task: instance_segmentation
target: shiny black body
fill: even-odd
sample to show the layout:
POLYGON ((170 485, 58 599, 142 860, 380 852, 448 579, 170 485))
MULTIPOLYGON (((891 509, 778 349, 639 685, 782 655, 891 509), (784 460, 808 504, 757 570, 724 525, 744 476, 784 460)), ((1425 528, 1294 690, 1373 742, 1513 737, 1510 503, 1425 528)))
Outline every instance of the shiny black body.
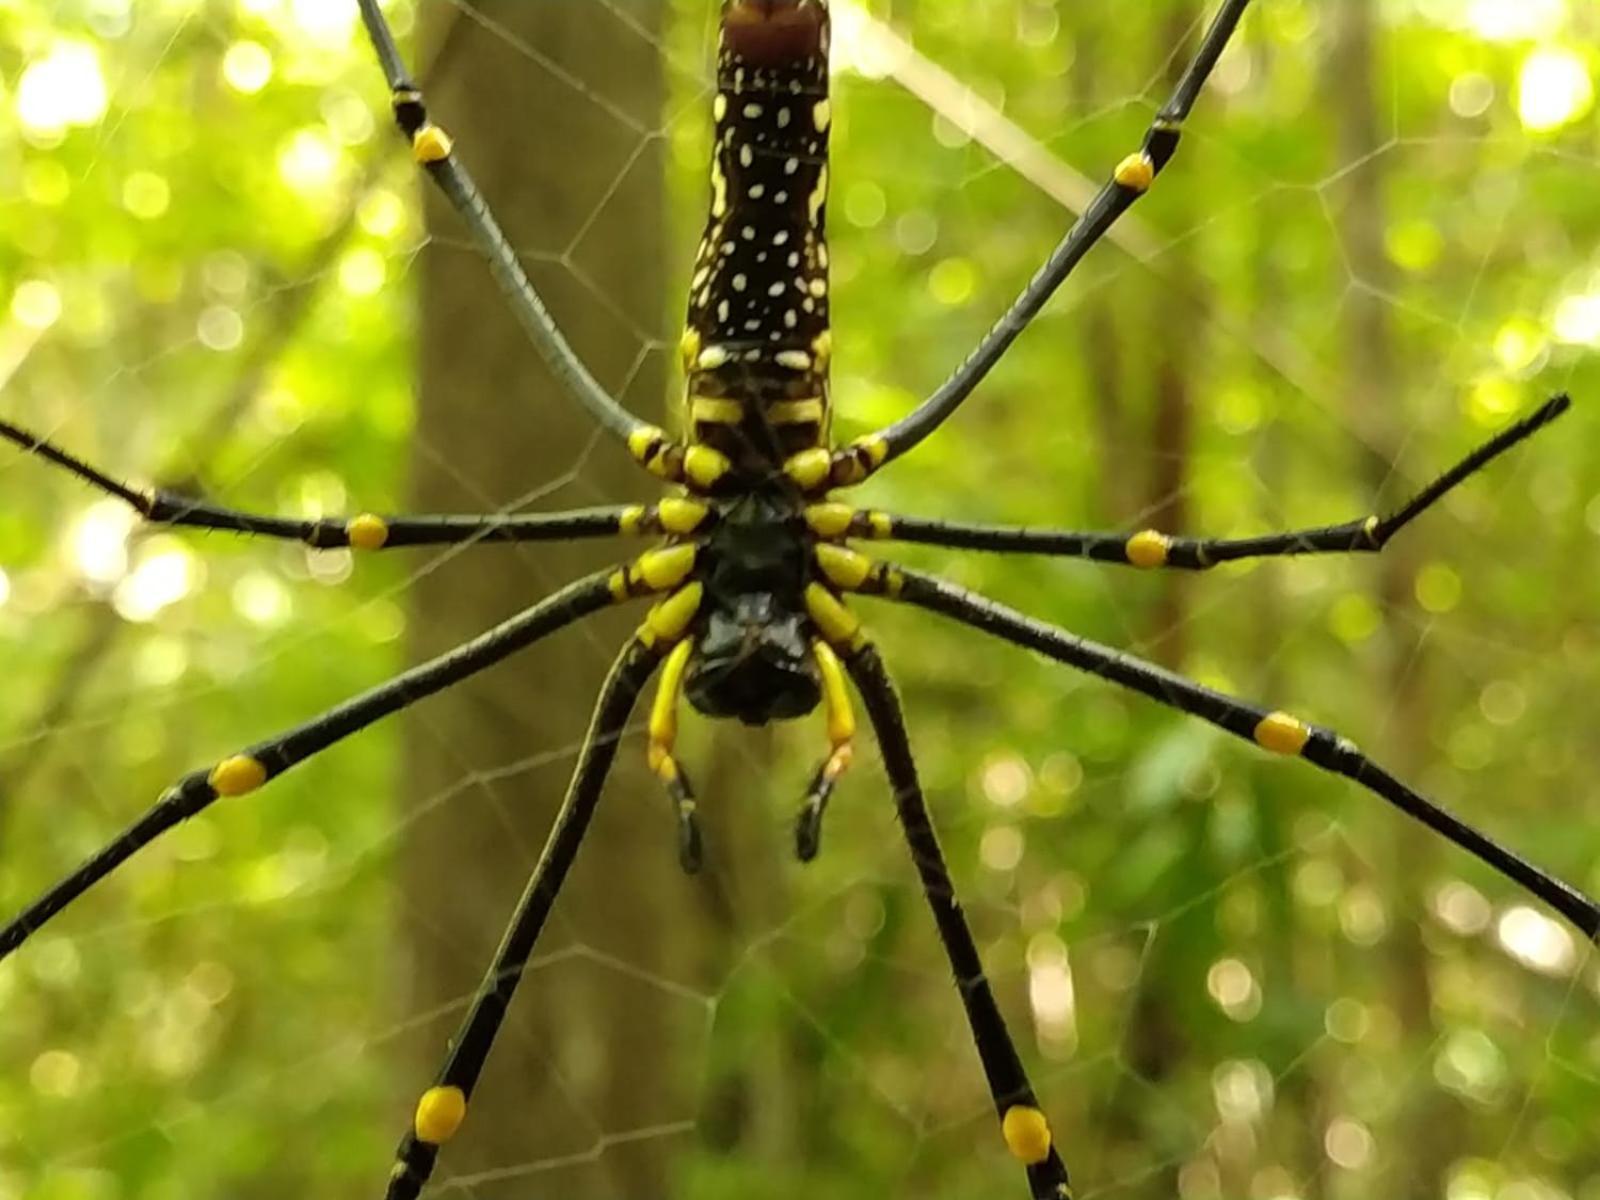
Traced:
POLYGON ((811 538, 801 519, 797 494, 788 482, 776 482, 721 504, 718 520, 703 542, 701 578, 705 588, 697 653, 686 681, 687 698, 696 710, 710 717, 732 717, 752 726, 812 713, 822 698, 817 671, 810 649, 803 595, 811 570, 811 538))

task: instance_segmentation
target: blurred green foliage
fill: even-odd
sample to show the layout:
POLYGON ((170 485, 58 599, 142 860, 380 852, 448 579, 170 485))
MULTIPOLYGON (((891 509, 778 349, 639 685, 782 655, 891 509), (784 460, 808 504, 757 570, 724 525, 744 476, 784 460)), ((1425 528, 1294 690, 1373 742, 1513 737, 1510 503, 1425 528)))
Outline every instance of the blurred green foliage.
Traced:
MULTIPOLYGON (((863 493, 887 508, 983 520, 1135 527, 1173 499, 1156 485, 1175 471, 1193 528, 1220 534, 1343 519, 1406 492, 1540 396, 1568 388, 1576 411, 1406 535, 1406 594, 1383 594, 1378 563, 1324 559, 1232 568, 1186 583, 1070 562, 904 554, 1091 637, 1176 661, 1192 675, 1339 727, 1449 806, 1593 894, 1600 891, 1600 823, 1593 696, 1600 681, 1600 255, 1600 156, 1592 96, 1600 20, 1577 0, 1396 0, 1376 6, 1377 146, 1353 157, 1340 138, 1348 81, 1332 64, 1338 0, 1260 0, 1197 110, 1179 159, 1129 225, 1129 247, 1099 249, 955 423, 863 493), (1378 411, 1351 398, 1366 348, 1349 333, 1352 312, 1373 311, 1393 351, 1378 411), (1377 276, 1347 236, 1363 175, 1382 200, 1377 276), (1175 363, 1191 426, 1178 451, 1156 449, 1175 363), (1374 497, 1371 452, 1396 458, 1374 497)), ((1412 1172, 1433 1163, 1451 1200, 1600 1198, 1600 967, 1584 947, 1496 879, 1351 787, 1224 741, 1204 727, 948 625, 872 605, 870 618, 901 678, 927 785, 975 926, 1083 1194, 1296 1197, 1440 1194, 1412 1172)), ((386 129, 387 97, 344 0, 27 0, 0 6, 0 380, 3 411, 119 474, 204 488, 236 505, 309 514, 397 506, 409 447, 409 258, 421 241, 409 163, 386 129)), ((0 1199, 373 1194, 410 1087, 384 1049, 409 1018, 391 936, 388 854, 406 827, 392 804, 394 730, 380 726, 251 800, 213 809, 95 891, 0 970, 0 1199)), ((97 845, 182 772, 397 670, 408 573, 448 569, 447 556, 364 559, 212 536, 131 536, 126 516, 38 461, 0 453, 0 908, 9 912, 97 845), (110 646, 64 712, 43 707, 94 638, 110 646)), ((873 7, 957 84, 918 95, 901 86, 909 60, 844 43, 838 93, 833 232, 841 437, 891 419, 940 381, 1028 277, 1072 214, 964 130, 999 113, 1061 170, 1095 180, 1140 133, 1198 6, 942 0, 873 7)), ((694 1041, 709 1097, 787 1029, 791 1163, 684 1142, 681 1195, 1019 1195, 869 752, 834 807, 821 862, 780 882, 784 915, 765 937, 736 948, 694 1041)), ((674 0, 669 189, 684 278, 703 204, 710 0, 674 0)), ((778 841, 816 730, 795 729, 761 817, 778 841)))

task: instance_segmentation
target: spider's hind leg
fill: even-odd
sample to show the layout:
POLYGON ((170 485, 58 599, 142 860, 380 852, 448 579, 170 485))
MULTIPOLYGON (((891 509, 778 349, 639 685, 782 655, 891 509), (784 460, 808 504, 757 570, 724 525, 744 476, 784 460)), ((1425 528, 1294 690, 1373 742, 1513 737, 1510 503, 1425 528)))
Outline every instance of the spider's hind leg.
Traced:
MULTIPOLYGON (((1025 1168, 1033 1200, 1072 1200, 1068 1174, 986 976, 973 935, 962 910, 921 789, 900 705, 881 658, 863 631, 859 620, 830 588, 814 581, 806 588, 806 607, 816 628, 855 683, 875 732, 908 848, 955 981, 1008 1151, 1025 1168)), ((896 570, 839 547, 818 546, 816 559, 824 577, 841 590, 895 596, 902 580, 896 570)))

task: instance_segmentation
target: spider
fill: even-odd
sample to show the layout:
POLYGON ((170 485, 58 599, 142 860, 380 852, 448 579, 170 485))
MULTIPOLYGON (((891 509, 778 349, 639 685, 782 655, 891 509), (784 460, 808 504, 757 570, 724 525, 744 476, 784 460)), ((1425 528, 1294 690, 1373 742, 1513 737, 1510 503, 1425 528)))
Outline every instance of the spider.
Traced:
POLYGON ((758 724, 825 711, 828 747, 799 809, 794 848, 802 861, 818 854, 825 808, 854 751, 853 682, 876 734, 904 833, 962 1001, 1007 1148, 1024 1168, 1033 1200, 1070 1197, 1067 1169, 991 991, 924 802, 901 708, 885 666, 846 597, 866 596, 925 609, 1113 682, 1279 754, 1300 757, 1383 798, 1553 906, 1592 939, 1600 935, 1600 905, 1442 810, 1332 731, 1201 685, 1183 676, 1040 622, 938 578, 865 555, 851 543, 891 539, 965 549, 1080 557, 1143 568, 1196 570, 1247 557, 1376 552, 1446 493, 1565 412, 1570 400, 1559 394, 1479 447, 1394 512, 1318 527, 1233 539, 990 527, 858 509, 833 497, 901 457, 944 423, 973 392, 1088 251, 1151 185, 1178 148, 1181 128, 1249 3, 1223 0, 1169 101, 1008 311, 942 387, 898 422, 840 448, 830 442, 828 261, 829 17, 826 0, 722 0, 709 218, 695 263, 681 352, 687 380, 687 422, 682 440, 631 415, 594 380, 555 325, 444 131, 432 122, 376 0, 359 0, 362 18, 393 96, 394 115, 415 156, 460 215, 531 340, 579 404, 674 493, 655 504, 546 514, 414 516, 302 520, 252 514, 163 491, 138 491, 18 426, 0 421, 0 435, 129 504, 148 522, 237 532, 366 551, 411 546, 651 535, 663 541, 625 565, 575 581, 485 634, 301 724, 183 777, 130 827, 0 929, 0 959, 145 845, 221 798, 243 796, 351 734, 603 608, 643 598, 655 601, 608 673, 564 803, 502 941, 433 1083, 422 1094, 386 1182, 389 1200, 412 1200, 426 1185, 442 1148, 458 1131, 507 1009, 589 825, 626 722, 652 675, 660 675, 649 717, 648 762, 673 804, 680 865, 695 872, 703 857, 693 790, 674 753, 678 711, 684 698, 704 715, 758 724))

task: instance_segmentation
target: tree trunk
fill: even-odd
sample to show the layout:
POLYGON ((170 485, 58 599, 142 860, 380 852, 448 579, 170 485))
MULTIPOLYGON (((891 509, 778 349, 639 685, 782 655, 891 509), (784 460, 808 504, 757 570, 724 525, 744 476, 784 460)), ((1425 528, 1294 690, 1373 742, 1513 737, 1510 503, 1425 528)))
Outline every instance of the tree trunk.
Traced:
MULTIPOLYGON (((681 977, 692 896, 677 868, 668 804, 642 766, 643 744, 628 739, 596 820, 500 1036, 463 1131, 442 1157, 441 1177, 505 1172, 470 1189, 479 1199, 527 1195, 529 1170, 558 1157, 590 1155, 587 1161, 538 1173, 540 1194, 569 1197, 661 1195, 670 1138, 654 1135, 607 1146, 602 1139, 681 1120, 693 1107, 678 1093, 673 1051, 704 1025, 704 1006, 661 985, 681 977)), ((566 334, 602 383, 642 414, 660 410, 665 358, 645 349, 664 329, 663 142, 649 138, 661 121, 664 87, 656 40, 663 14, 656 0, 626 6, 649 38, 629 29, 609 5, 500 2, 473 6, 484 19, 458 20, 449 53, 425 85, 436 119, 455 135, 457 145, 566 334)), ((406 824, 398 918, 408 952, 397 987, 408 1026, 403 1061, 416 1091, 428 1082, 487 964, 560 802, 602 673, 640 615, 633 609, 592 620, 413 710, 406 734, 406 824)), ((430 193, 427 246, 421 257, 421 383, 410 501, 416 511, 570 507, 649 496, 648 481, 592 425, 542 368, 452 211, 430 193)), ((410 654, 415 660, 446 650, 580 574, 638 552, 637 546, 607 541, 569 546, 476 547, 421 560, 411 591, 410 654)))

